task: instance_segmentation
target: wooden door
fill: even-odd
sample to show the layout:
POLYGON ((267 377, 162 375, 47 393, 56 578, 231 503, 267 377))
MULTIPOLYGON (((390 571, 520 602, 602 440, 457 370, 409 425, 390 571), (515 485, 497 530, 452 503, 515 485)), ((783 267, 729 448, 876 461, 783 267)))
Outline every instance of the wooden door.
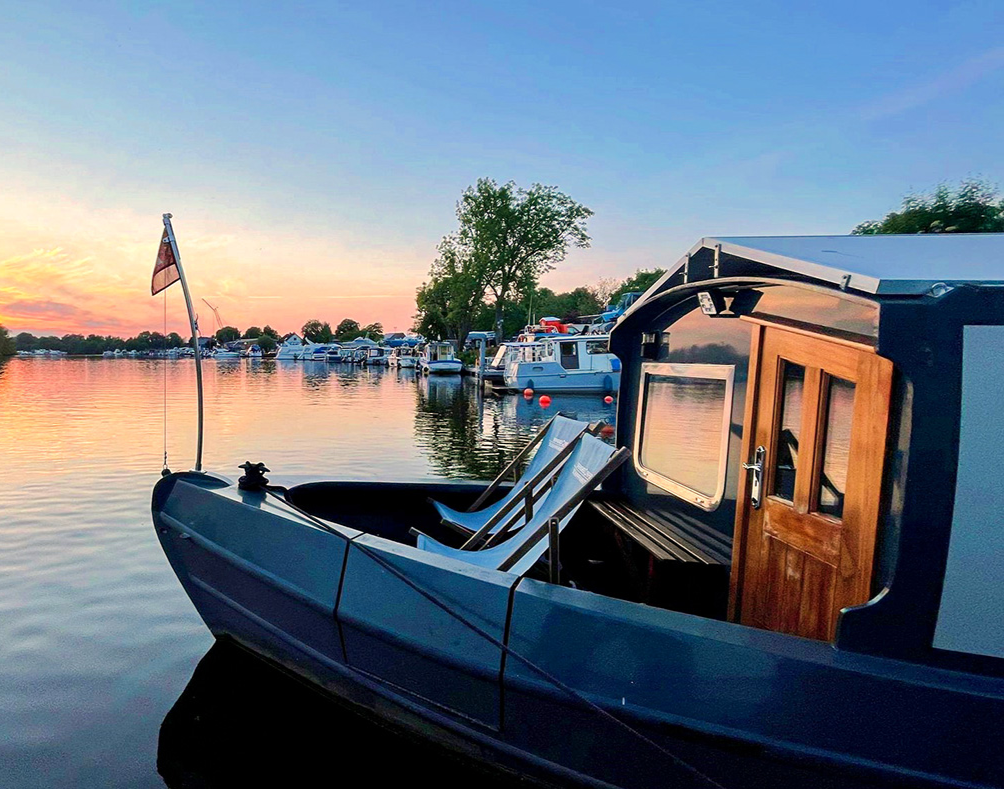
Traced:
POLYGON ((752 465, 761 446, 760 506, 753 506, 754 470, 749 473, 740 491, 730 599, 730 616, 744 624, 812 638, 834 639, 839 610, 869 600, 884 467, 892 372, 892 364, 865 347, 849 345, 769 326, 758 326, 754 332, 742 457, 752 465))

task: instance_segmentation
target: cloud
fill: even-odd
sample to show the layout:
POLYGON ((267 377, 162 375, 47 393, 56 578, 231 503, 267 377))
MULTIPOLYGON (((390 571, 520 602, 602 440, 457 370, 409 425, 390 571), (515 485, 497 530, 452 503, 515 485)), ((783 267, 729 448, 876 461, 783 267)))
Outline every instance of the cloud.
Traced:
POLYGON ((896 93, 888 95, 865 107, 862 112, 863 120, 878 120, 898 115, 921 106, 946 95, 960 91, 994 73, 1004 67, 1004 47, 998 47, 971 58, 931 80, 896 93))
POLYGON ((21 300, 2 305, 3 313, 7 316, 37 318, 58 319, 76 317, 80 315, 82 311, 74 306, 58 302, 21 300))

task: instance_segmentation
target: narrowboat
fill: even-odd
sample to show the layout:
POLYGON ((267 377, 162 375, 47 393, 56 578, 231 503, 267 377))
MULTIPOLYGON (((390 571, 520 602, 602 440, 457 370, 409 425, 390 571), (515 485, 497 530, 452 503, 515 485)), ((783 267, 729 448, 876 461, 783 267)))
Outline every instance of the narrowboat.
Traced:
POLYGON ((522 391, 529 388, 535 391, 593 391, 611 393, 616 392, 620 381, 621 361, 608 350, 609 335, 547 335, 537 342, 522 346, 505 368, 504 381, 507 388, 522 391))
POLYGON ((430 342, 425 345, 419 358, 419 367, 422 373, 427 375, 438 374, 460 374, 463 368, 462 362, 455 358, 453 345, 448 342, 430 342))
POLYGON ((210 629, 371 714, 491 764, 544 782, 605 787, 1000 787, 1004 782, 1004 563, 1004 486, 996 458, 1004 441, 1004 235, 703 238, 620 317, 609 341, 622 366, 615 447, 596 438, 597 427, 559 414, 493 483, 385 483, 266 478, 264 466, 245 462, 240 482, 202 471, 166 474, 153 490, 153 521, 167 558, 210 629), (529 459, 517 483, 504 482, 529 459))

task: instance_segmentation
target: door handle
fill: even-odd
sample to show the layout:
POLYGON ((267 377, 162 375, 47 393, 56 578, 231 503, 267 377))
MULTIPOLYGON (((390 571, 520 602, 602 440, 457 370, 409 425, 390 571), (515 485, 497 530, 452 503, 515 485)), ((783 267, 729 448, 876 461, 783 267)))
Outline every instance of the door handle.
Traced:
POLYGON ((750 496, 750 500, 751 504, 754 509, 759 509, 761 505, 761 493, 763 474, 763 465, 766 451, 763 445, 756 447, 754 458, 754 464, 742 462, 742 469, 753 472, 750 496))

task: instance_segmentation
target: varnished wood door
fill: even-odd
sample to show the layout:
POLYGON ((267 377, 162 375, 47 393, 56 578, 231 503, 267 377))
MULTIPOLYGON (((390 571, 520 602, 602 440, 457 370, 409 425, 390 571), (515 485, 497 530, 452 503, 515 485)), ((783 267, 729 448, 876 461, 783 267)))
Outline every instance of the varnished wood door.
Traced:
POLYGON ((754 331, 743 456, 747 463, 754 463, 757 447, 764 447, 759 508, 752 505, 753 470, 742 486, 737 516, 730 610, 734 619, 753 626, 812 638, 833 639, 839 610, 869 600, 883 477, 892 373, 891 363, 867 349, 768 326, 758 326, 754 331))

